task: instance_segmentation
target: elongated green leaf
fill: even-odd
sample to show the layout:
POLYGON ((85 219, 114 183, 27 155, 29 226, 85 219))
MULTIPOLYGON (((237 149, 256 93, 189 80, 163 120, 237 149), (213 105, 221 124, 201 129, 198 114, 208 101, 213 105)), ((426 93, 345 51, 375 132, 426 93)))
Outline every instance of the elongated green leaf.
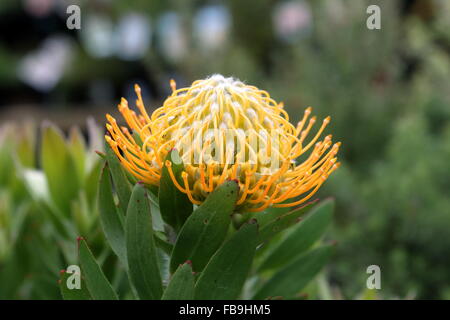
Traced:
MULTIPOLYGON (((158 192, 160 210, 163 220, 177 231, 180 230, 187 218, 192 214, 193 206, 186 194, 177 189, 170 176, 167 167, 164 165, 160 182, 159 193, 158 192)), ((167 154, 166 161, 171 161, 171 167, 174 175, 180 185, 183 185, 181 174, 184 169, 183 163, 176 150, 172 150, 167 154)))
POLYGON ((24 249, 26 248, 25 241, 20 241, 15 247, 14 252, 9 259, 6 259, 2 264, 0 275, 0 300, 6 300, 15 298, 17 295, 18 288, 22 287, 27 274, 29 269, 24 263, 22 258, 24 255, 24 249))
POLYGON ((277 217, 273 220, 268 223, 260 229, 259 236, 258 245, 268 240, 275 235, 285 230, 291 226, 299 222, 300 217, 306 213, 311 207, 312 202, 305 205, 305 206, 295 209, 292 211, 277 217))
POLYGON ((327 200, 312 209, 307 218, 298 224, 273 248, 272 248, 266 253, 265 258, 261 264, 259 270, 273 269, 288 263, 311 247, 322 235, 331 222, 334 204, 333 200, 327 200))
POLYGON ((79 181, 83 181, 85 173, 86 163, 86 147, 83 135, 78 127, 72 127, 69 132, 69 138, 67 143, 67 147, 70 155, 76 167, 78 175, 79 181))
POLYGON ((74 199, 71 203, 71 217, 72 223, 76 226, 76 230, 77 230, 82 234, 87 234, 92 226, 92 213, 90 209, 86 195, 83 189, 78 195, 77 199, 74 199))
POLYGON ((200 272, 208 262, 210 258, 221 245, 226 236, 231 219, 230 216, 234 210, 238 191, 238 184, 234 181, 227 181, 213 191, 208 197, 203 204, 196 209, 188 219, 181 230, 172 253, 171 266, 171 272, 175 271, 178 265, 188 260, 192 261, 194 272, 200 272))
POLYGON ((247 276, 251 267, 257 244, 257 223, 250 223, 242 226, 213 256, 205 268, 197 282, 195 289, 195 298, 202 300, 221 300, 236 299, 241 291, 247 276))
POLYGON ((187 263, 179 266, 177 270, 173 275, 162 297, 162 300, 192 300, 194 297, 194 277, 191 266, 187 263))
POLYGON ((162 294, 162 285, 161 276, 158 264, 157 255, 153 233, 151 213, 149 200, 144 185, 137 184, 133 189, 127 212, 126 223, 126 243, 129 272, 130 278, 138 294, 141 299, 160 299, 162 294))
POLYGON ((118 298, 110 283, 102 271, 91 252, 87 245, 85 240, 81 239, 79 242, 79 256, 82 272, 84 276, 87 287, 91 295, 94 300, 118 300, 118 298))
MULTIPOLYGON (((21 130, 20 135, 17 142, 17 155, 21 164, 25 167, 32 168, 36 167, 35 151, 36 143, 36 127, 35 123, 31 120, 27 121, 22 125, 20 125, 21 130)), ((16 130, 13 131, 14 136, 18 136, 16 130)))
POLYGON ((258 222, 259 227, 262 228, 267 224, 279 217, 286 214, 290 211, 292 210, 292 208, 286 207, 278 208, 274 207, 270 207, 265 210, 264 211, 253 214, 252 218, 256 219, 258 222))
POLYGON ((154 232, 154 237, 156 246, 163 250, 166 254, 170 255, 173 249, 173 244, 169 243, 166 238, 163 232, 157 231, 154 232))
POLYGON ((269 297, 280 296, 286 298, 294 298, 315 276, 327 262, 331 254, 333 249, 331 245, 327 245, 310 251, 302 255, 279 271, 266 282, 259 291, 255 294, 254 299, 265 299, 269 297))
POLYGON ((98 188, 98 204, 100 215, 101 224, 106 237, 113 251, 119 258, 123 266, 127 269, 128 265, 126 255, 125 233, 124 226, 124 219, 122 214, 118 212, 113 197, 113 193, 110 180, 110 173, 108 163, 105 163, 101 175, 98 188))
POLYGON ((78 276, 73 274, 69 273, 65 271, 61 272, 59 283, 61 294, 64 300, 91 300, 92 298, 82 277, 78 274, 80 281, 80 288, 74 288, 70 289, 68 284, 71 280, 71 277, 78 276))
POLYGON ((102 167, 104 166, 104 161, 100 161, 96 158, 85 179, 85 189, 86 193, 89 203, 91 206, 95 206, 97 202, 97 200, 98 184, 100 179, 100 175, 102 171, 102 167))
POLYGON ((159 207, 159 203, 157 194, 159 189, 155 186, 148 186, 147 184, 148 193, 147 193, 149 197, 151 208, 152 218, 153 228, 155 231, 159 231, 164 232, 165 230, 165 224, 161 216, 160 210, 159 207), (156 193, 155 192, 154 188, 155 190, 156 187, 156 193))
POLYGON ((93 153, 103 153, 105 140, 103 134, 103 129, 97 124, 95 119, 91 116, 89 116, 86 121, 87 141, 89 141, 89 149, 88 153, 95 157, 93 153))
POLYGON ((70 204, 72 199, 76 197, 79 189, 79 180, 75 163, 70 154, 62 133, 53 125, 47 123, 43 125, 42 132, 41 164, 46 177, 50 193, 55 204, 64 214, 69 214, 70 210, 70 204))
POLYGON ((106 157, 110 170, 115 191, 116 191, 119 201, 119 206, 124 214, 125 214, 127 210, 128 204, 131 194, 131 186, 123 170, 119 160, 110 146, 107 143, 105 147, 106 153, 106 157))

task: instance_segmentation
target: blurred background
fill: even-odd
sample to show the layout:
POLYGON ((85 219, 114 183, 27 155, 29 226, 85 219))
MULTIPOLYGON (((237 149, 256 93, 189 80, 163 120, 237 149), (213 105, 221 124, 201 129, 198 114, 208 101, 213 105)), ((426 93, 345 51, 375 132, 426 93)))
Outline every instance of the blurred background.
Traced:
POLYGON ((19 127, 29 120, 50 120, 67 132, 72 125, 79 125, 87 133, 86 118, 92 116, 103 127, 105 112, 114 114, 121 96, 134 101, 133 84, 138 83, 143 91, 147 109, 155 110, 170 92, 169 79, 176 79, 178 87, 187 86, 193 81, 215 73, 236 77, 267 91, 278 101, 283 101, 295 124, 307 106, 312 106, 319 117, 333 116, 328 130, 343 146, 340 156, 343 166, 328 180, 319 197, 334 196, 338 204, 334 225, 328 237, 337 241, 337 252, 323 275, 333 298, 355 299, 364 291, 367 277, 366 268, 373 263, 381 267, 382 289, 375 294, 380 298, 450 299, 450 0, 374 0, 368 1, 330 0, 231 0, 227 1, 189 0, 116 1, 110 0, 1 0, 0 5, 0 127, 14 123, 19 127), (70 30, 66 27, 67 7, 73 3, 81 7, 81 30, 70 30), (381 31, 366 28, 367 8, 371 3, 381 7, 381 31))

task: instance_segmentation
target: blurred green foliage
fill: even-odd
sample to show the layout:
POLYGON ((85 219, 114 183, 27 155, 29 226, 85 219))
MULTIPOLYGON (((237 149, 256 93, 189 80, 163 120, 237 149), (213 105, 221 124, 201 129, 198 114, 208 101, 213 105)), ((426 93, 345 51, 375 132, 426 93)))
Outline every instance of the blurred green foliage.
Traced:
MULTIPOLYGON (((410 296, 429 299, 449 299, 449 275, 450 259, 446 253, 450 247, 449 229, 450 225, 449 171, 450 121, 450 64, 447 47, 440 42, 441 36, 435 24, 427 25, 417 18, 410 18, 405 24, 401 39, 399 34, 396 41, 401 41, 403 53, 418 64, 416 70, 410 74, 405 72, 405 65, 393 63, 387 68, 386 61, 380 61, 387 73, 383 78, 391 83, 384 88, 373 84, 367 87, 371 93, 352 90, 358 85, 350 84, 351 92, 345 90, 350 96, 333 98, 333 106, 353 98, 352 106, 356 109, 341 107, 352 112, 347 115, 352 119, 351 123, 343 121, 346 128, 337 127, 346 135, 344 142, 348 147, 346 154, 348 160, 323 192, 334 193, 338 201, 338 222, 335 233, 340 242, 339 249, 334 265, 330 267, 331 278, 347 297, 353 297, 365 284, 366 279, 365 268, 372 264, 380 265, 382 273, 382 297, 400 297, 410 296), (402 77, 394 78, 395 73, 402 77)), ((353 81, 368 85, 370 80, 355 76, 353 81)), ((393 46, 390 55, 395 58, 399 49, 393 46)), ((368 61, 377 59, 372 57, 368 61)))
POLYGON ((103 253, 103 258, 107 258, 111 251, 105 245, 100 230, 96 202, 96 185, 100 172, 100 161, 94 150, 101 151, 103 146, 99 129, 92 120, 88 120, 89 146, 85 143, 85 138, 75 127, 71 132, 68 139, 52 124, 46 123, 38 130, 33 123, 11 124, 1 126, 0 134, 0 299, 54 299, 60 296, 55 281, 58 277, 58 270, 76 262, 76 238, 81 235, 90 236, 96 249, 103 253), (73 193, 66 196, 66 192, 73 193))

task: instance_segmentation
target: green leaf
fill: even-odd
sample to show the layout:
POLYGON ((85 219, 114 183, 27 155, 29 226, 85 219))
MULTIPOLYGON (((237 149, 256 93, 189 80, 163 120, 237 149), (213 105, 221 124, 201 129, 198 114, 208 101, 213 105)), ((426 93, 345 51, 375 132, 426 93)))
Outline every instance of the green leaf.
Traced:
POLYGON ((170 255, 173 249, 173 244, 169 243, 166 238, 163 232, 158 231, 154 231, 154 237, 156 246, 163 250, 166 254, 170 255))
POLYGON ((119 259, 123 266, 127 269, 128 267, 126 253, 124 222, 123 215, 117 211, 117 208, 114 202, 110 178, 110 173, 108 163, 105 164, 102 170, 98 187, 98 205, 100 216, 101 224, 106 237, 112 249, 119 259))
MULTIPOLYGON (((36 127, 34 121, 25 121, 25 123, 21 126, 21 130, 19 138, 17 142, 17 155, 21 164, 25 167, 32 168, 36 167, 35 151, 36 145, 36 127)), ((16 133, 14 129, 14 136, 16 133)))
POLYGON ((102 171, 102 168, 104 164, 104 161, 99 161, 96 159, 88 173, 85 179, 85 189, 89 204, 93 207, 96 206, 97 201, 97 197, 98 185, 100 179, 100 175, 102 171))
POLYGON ((192 269, 189 263, 184 264, 179 266, 177 270, 173 275, 162 297, 162 300, 192 300, 194 297, 194 277, 192 269))
POLYGON ((80 191, 76 199, 71 200, 71 221, 75 226, 77 231, 81 234, 88 234, 92 226, 95 217, 92 213, 91 209, 89 207, 88 201, 84 190, 80 190, 80 191))
POLYGON ((83 279, 80 274, 80 289, 75 288, 69 289, 68 285, 68 281, 70 281, 70 277, 75 275, 74 274, 68 273, 64 270, 63 270, 60 277, 59 284, 61 294, 64 300, 91 300, 92 298, 83 279))
POLYGON ((160 299, 162 294, 162 285, 161 276, 158 264, 157 255, 153 233, 150 204, 146 189, 142 185, 138 184, 134 187, 129 203, 126 220, 126 243, 129 272, 130 278, 138 294, 141 299, 160 299))
POLYGON ((86 121, 87 141, 89 141, 89 154, 90 154, 95 157, 93 153, 101 153, 104 149, 104 143, 105 141, 104 136, 104 132, 96 122, 96 120, 91 116, 89 116, 86 121))
MULTIPOLYGON (((180 230, 186 220, 191 214, 193 209, 193 205, 190 201, 186 194, 182 193, 174 184, 169 174, 168 168, 164 164, 162 171, 158 196, 159 198, 159 204, 160 210, 163 220, 177 231, 180 230)), ((183 185, 181 174, 183 172, 184 168, 181 158, 176 150, 172 150, 168 154, 165 160, 172 163, 171 167, 174 175, 180 185, 183 185)))
POLYGON ((26 266, 23 260, 27 253, 28 253, 27 248, 25 241, 20 241, 15 247, 14 252, 9 259, 3 260, 0 273, 0 300, 5 300, 16 299, 20 296, 18 292, 20 288, 23 288, 23 285, 29 273, 29 266, 26 266))
POLYGON ((285 230, 298 222, 301 216, 305 214, 310 208, 312 204, 312 202, 302 207, 297 208, 290 212, 277 217, 273 220, 268 223, 260 229, 259 236, 258 245, 268 240, 272 237, 281 232, 285 230))
POLYGON ((110 170, 115 191, 116 191, 119 201, 119 206, 124 214, 127 212, 128 203, 131 195, 131 186, 123 170, 120 162, 116 155, 107 142, 105 147, 106 151, 106 157, 110 170))
POLYGON ((273 269, 288 263, 311 247, 323 234, 331 222, 334 204, 334 200, 327 200, 322 203, 314 207, 308 215, 306 219, 302 221, 290 230, 288 234, 274 247, 267 251, 259 270, 273 269))
POLYGON ((42 132, 41 165, 46 176, 50 193, 53 201, 64 214, 68 215, 70 211, 70 202, 77 196, 79 188, 79 182, 76 165, 71 156, 63 136, 59 129, 49 123, 43 125, 42 132))
POLYGON ((192 261, 194 271, 199 272, 203 269, 211 257, 221 245, 226 236, 231 220, 230 216, 233 212, 235 205, 238 192, 238 184, 234 181, 227 181, 215 189, 207 198, 204 203, 195 210, 187 220, 181 230, 172 253, 170 272, 174 272, 179 265, 188 260, 192 261))
POLYGON ((72 127, 69 133, 69 137, 67 145, 68 146, 68 150, 72 158, 77 170, 79 181, 83 181, 85 173, 86 161, 86 147, 83 135, 78 127, 72 127))
POLYGON ((210 300, 208 299, 221 300, 236 299, 241 291, 247 276, 251 267, 257 244, 257 223, 250 223, 242 226, 213 256, 205 268, 198 280, 195 289, 195 298, 201 300, 210 300))
POLYGON ((328 260, 333 250, 333 246, 327 245, 312 250, 302 255, 280 270, 267 281, 255 295, 253 299, 265 299, 269 297, 280 296, 286 298, 295 297, 317 274, 321 270, 328 260))
POLYGON ((154 189, 156 188, 156 194, 158 193, 158 187, 157 189, 156 186, 146 185, 148 191, 147 195, 148 194, 150 201, 151 210, 152 216, 153 230, 158 231, 164 232, 166 230, 165 227, 166 225, 162 219, 159 207, 158 198, 155 194, 154 189))
POLYGON ((5 132, 8 127, 4 127, 2 132, 4 134, 0 136, 1 141, 0 142, 0 185, 5 185, 9 184, 13 177, 15 169, 13 153, 14 153, 14 147, 11 142, 12 137, 6 136, 5 132))
POLYGON ((270 207, 265 210, 254 214, 253 214, 252 218, 256 219, 260 228, 264 227, 267 224, 279 217, 289 212, 293 208, 285 207, 278 208, 276 207, 270 207))
POLYGON ((118 300, 117 294, 114 291, 110 283, 102 271, 100 267, 96 261, 92 253, 88 247, 85 240, 81 239, 79 242, 79 256, 82 272, 84 276, 87 287, 91 295, 94 300, 118 300))

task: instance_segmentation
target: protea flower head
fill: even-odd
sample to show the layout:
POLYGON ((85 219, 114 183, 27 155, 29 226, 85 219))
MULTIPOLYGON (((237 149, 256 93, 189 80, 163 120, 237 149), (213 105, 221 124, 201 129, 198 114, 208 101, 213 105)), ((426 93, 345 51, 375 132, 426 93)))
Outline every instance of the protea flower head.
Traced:
POLYGON ((328 116, 315 130, 316 117, 310 117, 311 108, 307 108, 297 126, 292 125, 282 103, 277 103, 267 92, 232 78, 225 78, 220 75, 214 75, 206 79, 194 81, 190 87, 177 89, 175 82, 171 81, 172 93, 164 102, 162 106, 149 115, 145 109, 139 86, 135 86, 137 97, 136 104, 139 114, 130 109, 126 100, 122 99, 119 109, 130 129, 119 126, 114 118, 107 114, 107 129, 110 135, 105 137, 125 168, 138 179, 148 184, 158 186, 163 166, 167 167, 173 182, 178 189, 187 195, 193 204, 201 204, 212 191, 226 180, 233 179, 240 185, 237 201, 237 212, 254 212, 263 210, 270 206, 279 207, 288 207, 300 205, 312 197, 328 177, 339 165, 336 156, 341 143, 332 144, 331 134, 319 140, 330 120, 328 116), (178 181, 174 174, 171 162, 164 159, 173 148, 177 150, 184 165, 184 171, 178 181))

